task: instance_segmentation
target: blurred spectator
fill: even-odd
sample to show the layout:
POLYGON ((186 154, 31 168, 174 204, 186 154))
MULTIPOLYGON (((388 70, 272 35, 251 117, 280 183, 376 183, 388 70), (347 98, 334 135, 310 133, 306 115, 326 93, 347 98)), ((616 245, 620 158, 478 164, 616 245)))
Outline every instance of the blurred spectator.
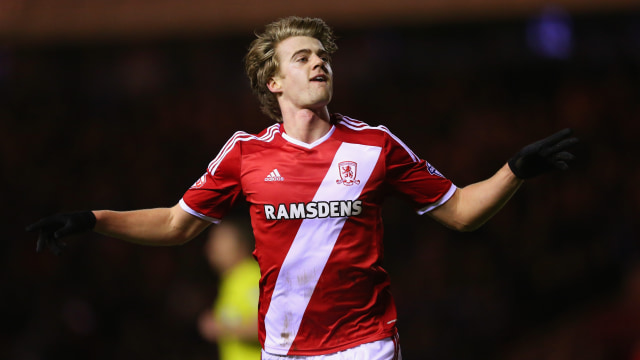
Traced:
POLYGON ((246 222, 228 217, 221 224, 215 225, 210 229, 205 246, 205 255, 211 267, 220 277, 219 290, 213 308, 202 313, 199 319, 199 330, 202 337, 211 342, 217 343, 221 360, 258 360, 261 356, 261 348, 258 340, 257 317, 259 293, 258 285, 260 278, 260 271, 257 263, 251 255, 253 241, 250 225, 246 222))

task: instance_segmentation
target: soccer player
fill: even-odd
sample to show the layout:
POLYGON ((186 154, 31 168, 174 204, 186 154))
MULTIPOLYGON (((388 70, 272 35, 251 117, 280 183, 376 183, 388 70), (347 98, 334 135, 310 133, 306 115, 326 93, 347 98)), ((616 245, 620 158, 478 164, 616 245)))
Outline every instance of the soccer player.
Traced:
POLYGON ((384 126, 372 126, 347 116, 329 113, 328 106, 334 93, 331 56, 337 49, 332 31, 322 19, 288 17, 270 24, 252 43, 245 60, 246 70, 264 112, 277 122, 257 135, 237 132, 230 138, 202 175, 173 207, 119 212, 105 210, 58 214, 44 219, 28 228, 39 231, 38 250, 46 247, 59 252, 61 239, 69 234, 92 230, 107 236, 147 245, 168 245, 186 243, 212 223, 218 223, 241 196, 248 200, 256 243, 254 254, 261 269, 258 331, 264 360, 312 357, 316 359, 401 359, 396 324, 396 310, 390 290, 389 276, 382 266, 382 201, 389 192, 408 198, 417 213, 424 214, 457 231, 472 231, 488 221, 511 197, 526 179, 556 169, 566 169, 573 155, 565 149, 578 140, 564 130, 523 148, 490 178, 460 188, 414 153, 384 126))

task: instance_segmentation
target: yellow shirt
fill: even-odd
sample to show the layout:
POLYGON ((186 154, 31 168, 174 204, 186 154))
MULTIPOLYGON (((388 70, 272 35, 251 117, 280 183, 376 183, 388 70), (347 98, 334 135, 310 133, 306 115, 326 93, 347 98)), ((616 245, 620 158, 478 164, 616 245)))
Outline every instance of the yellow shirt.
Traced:
MULTIPOLYGON (((257 316, 258 308, 260 271, 257 262, 248 258, 222 277, 218 294, 213 309, 214 315, 218 321, 231 326, 249 323, 257 327, 257 316)), ((225 336, 218 339, 218 346, 221 360, 259 360, 261 356, 261 348, 257 338, 253 341, 243 341, 231 336, 225 336)))

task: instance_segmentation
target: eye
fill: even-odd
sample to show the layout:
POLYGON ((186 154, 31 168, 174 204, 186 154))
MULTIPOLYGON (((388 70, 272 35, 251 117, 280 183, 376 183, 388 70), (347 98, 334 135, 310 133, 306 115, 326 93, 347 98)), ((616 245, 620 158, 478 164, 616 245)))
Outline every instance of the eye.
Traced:
POLYGON ((330 55, 326 53, 323 53, 319 55, 322 60, 326 63, 330 63, 331 62, 331 58, 330 55))
POLYGON ((295 60, 298 62, 305 62, 309 59, 305 56, 302 56, 298 58, 295 60))

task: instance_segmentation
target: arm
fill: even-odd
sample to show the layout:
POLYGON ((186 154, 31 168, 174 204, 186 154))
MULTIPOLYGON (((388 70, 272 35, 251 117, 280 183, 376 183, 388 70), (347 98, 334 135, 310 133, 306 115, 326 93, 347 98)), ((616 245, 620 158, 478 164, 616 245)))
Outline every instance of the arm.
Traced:
POLYGON ((484 224, 502 208, 522 184, 524 180, 517 178, 506 163, 500 170, 491 177, 483 181, 472 184, 457 190, 449 200, 440 206, 428 213, 433 218, 445 225, 453 229, 460 231, 471 231, 475 230, 484 224))
MULTIPOLYGON (((207 220, 203 220, 184 211, 179 204, 169 208, 159 208, 119 212, 106 210, 54 214, 28 226, 26 230, 39 232, 36 250, 41 251, 46 248, 57 254, 61 253, 65 246, 62 239, 70 235, 93 231, 112 237, 143 245, 172 245, 185 243, 196 236, 210 224, 207 220)), ((235 200, 241 192, 240 175, 240 150, 232 138, 225 145, 225 149, 232 148, 231 154, 227 151, 221 152, 215 159, 217 172, 215 177, 209 170, 198 180, 197 185, 190 188, 183 196, 195 198, 195 202, 205 201, 210 205, 214 204, 222 212, 232 206, 235 200), (194 195, 204 190, 205 195, 194 195), (221 188, 225 191, 210 191, 221 188)))
POLYGON ((528 179, 556 169, 563 170, 568 169, 568 163, 575 157, 565 149, 579 142, 577 138, 569 137, 573 131, 569 129, 564 129, 548 137, 526 146, 513 156, 498 172, 488 179, 457 190, 449 200, 429 213, 433 218, 447 226, 460 231, 473 231, 485 223, 501 209, 523 183, 524 179, 528 179))
POLYGON ((27 231, 38 231, 37 252, 47 248, 56 254, 60 254, 66 245, 61 239, 71 235, 94 231, 112 237, 143 245, 173 245, 182 244, 192 239, 207 227, 210 223, 185 212, 178 204, 170 208, 161 208, 129 211, 123 212, 104 210, 56 214, 45 218, 27 227, 27 231))
POLYGON ((207 227, 210 223, 185 212, 178 204, 170 208, 159 208, 119 212, 107 210, 93 211, 96 218, 96 224, 93 230, 101 234, 138 244, 160 246, 183 244, 191 240, 207 227))

